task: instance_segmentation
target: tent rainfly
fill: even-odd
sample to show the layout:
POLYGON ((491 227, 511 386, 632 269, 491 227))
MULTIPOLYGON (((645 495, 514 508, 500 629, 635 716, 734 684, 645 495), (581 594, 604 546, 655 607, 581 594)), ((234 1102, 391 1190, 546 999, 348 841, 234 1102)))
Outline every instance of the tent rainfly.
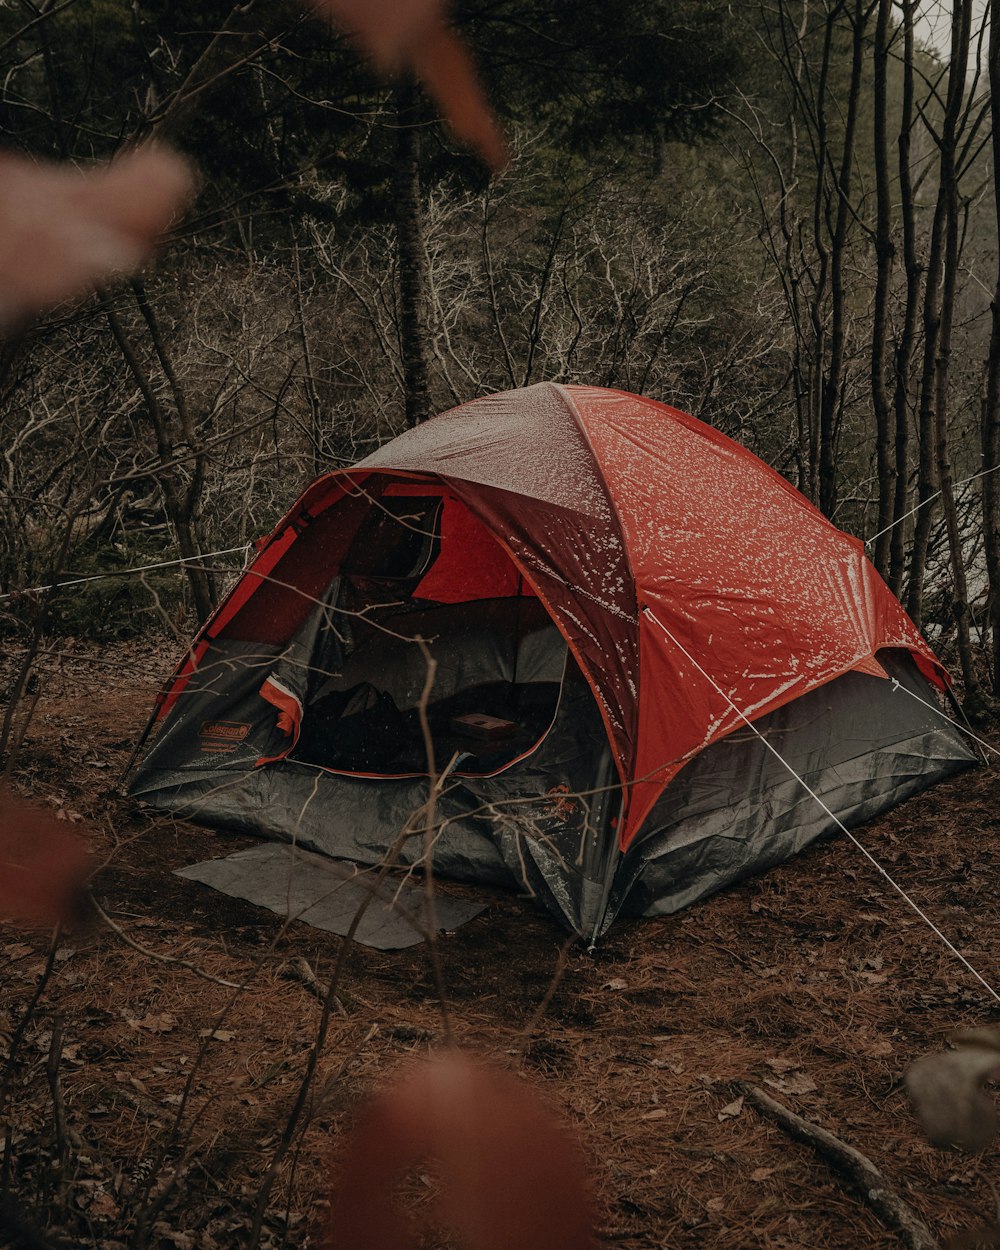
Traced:
POLYGON ((192 646, 158 701, 159 734, 132 781, 131 792, 155 806, 204 823, 290 840, 314 851, 371 865, 391 852, 405 865, 426 854, 421 815, 432 770, 439 781, 431 846, 434 871, 447 877, 527 887, 570 929, 593 941, 617 914, 666 914, 786 858, 837 824, 856 825, 976 760, 936 707, 948 676, 854 539, 834 527, 780 475, 718 431, 668 406, 629 394, 583 386, 541 384, 467 402, 394 439, 359 464, 321 477, 299 498, 192 646))

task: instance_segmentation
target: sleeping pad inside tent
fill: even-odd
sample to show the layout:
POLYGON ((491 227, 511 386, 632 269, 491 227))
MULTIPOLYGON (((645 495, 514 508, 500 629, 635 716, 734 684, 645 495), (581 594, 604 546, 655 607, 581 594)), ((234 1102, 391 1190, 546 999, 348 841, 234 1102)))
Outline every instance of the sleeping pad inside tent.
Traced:
POLYGON ((447 877, 527 888, 569 928, 592 941, 617 915, 667 913, 780 861, 837 825, 806 787, 842 822, 854 826, 976 760, 939 708, 947 675, 865 557, 861 543, 835 528, 781 477, 733 441, 673 408, 619 392, 545 384, 470 402, 394 439, 358 465, 320 477, 296 503, 191 647, 158 703, 158 736, 131 782, 133 795, 182 817, 274 838, 360 864, 422 862, 429 842, 435 872, 447 877), (423 814, 432 775, 438 790, 430 839, 423 814))

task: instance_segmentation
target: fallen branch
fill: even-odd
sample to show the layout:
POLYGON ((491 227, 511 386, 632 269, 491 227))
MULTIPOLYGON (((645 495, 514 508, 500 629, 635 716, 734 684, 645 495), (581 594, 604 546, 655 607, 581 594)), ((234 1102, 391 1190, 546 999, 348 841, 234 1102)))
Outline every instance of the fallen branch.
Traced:
POLYGON ((804 1119, 771 1097, 758 1087, 745 1082, 736 1082, 737 1089, 759 1113, 776 1124, 790 1136, 810 1146, 857 1186, 866 1202, 887 1226, 897 1231, 911 1250, 940 1250, 940 1244, 923 1220, 889 1183, 882 1174, 866 1156, 828 1131, 804 1119))
POLYGON ((182 958, 157 952, 141 944, 134 939, 107 914, 94 895, 88 891, 88 900, 98 918, 128 946, 144 956, 158 962, 185 968, 201 978, 224 987, 239 990, 248 990, 249 983, 240 984, 217 976, 189 961, 182 958))

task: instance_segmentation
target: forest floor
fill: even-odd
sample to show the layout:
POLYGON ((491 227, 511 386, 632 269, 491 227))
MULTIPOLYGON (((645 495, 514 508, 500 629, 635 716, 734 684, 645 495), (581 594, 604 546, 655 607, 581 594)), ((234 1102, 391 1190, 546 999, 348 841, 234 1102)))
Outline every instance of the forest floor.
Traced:
MULTIPOLYGON (((529 898, 459 888, 489 903, 483 914, 437 942, 455 1038, 533 1081, 576 1129, 599 1191, 601 1242, 623 1249, 810 1250, 903 1245, 832 1166, 740 1102, 733 1082, 748 1080, 866 1154, 942 1240, 996 1219, 997 1153, 966 1157, 935 1150, 922 1136, 901 1083, 907 1063, 942 1046, 952 1029, 998 1021, 998 1006, 845 837, 838 837, 672 918, 618 921, 593 954, 572 946, 553 990, 565 936, 529 898)), ((118 931, 97 920, 62 937, 45 981, 49 936, 0 928, 0 1042, 14 1035, 41 983, 13 1062, 0 1067, 0 1094, 9 1093, 3 1181, 50 1245, 208 1249, 247 1245, 257 1206, 263 1211, 260 1246, 307 1246, 327 1201, 337 1143, 356 1106, 396 1066, 441 1041, 442 1012, 426 950, 353 950, 322 1054, 308 1124, 277 1168, 267 1201, 260 1201, 322 1015, 315 991, 289 976, 290 960, 304 958, 324 985, 343 940, 171 875, 176 868, 229 853, 247 842, 146 812, 114 786, 173 658, 170 648, 96 648, 67 642, 44 662, 40 693, 16 769, 16 786, 85 831, 95 854, 94 894, 118 931)), ((989 980, 1000 978, 1000 769, 983 768, 943 783, 859 832, 865 844, 989 980)))

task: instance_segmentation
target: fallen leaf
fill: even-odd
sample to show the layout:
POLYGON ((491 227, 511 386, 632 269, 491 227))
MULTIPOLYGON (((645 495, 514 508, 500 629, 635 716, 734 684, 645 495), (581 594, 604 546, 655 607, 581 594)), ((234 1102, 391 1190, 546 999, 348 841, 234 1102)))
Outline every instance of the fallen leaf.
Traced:
POLYGON ((100 1220, 108 1220, 116 1218, 120 1213, 120 1208, 113 1198, 107 1193, 103 1191, 98 1191, 86 1207, 87 1213, 90 1218, 100 1220))
POLYGON ((70 165, 40 162, 11 153, 0 153, 0 325, 8 327, 110 278, 136 271, 148 258, 158 237, 164 232, 192 192, 193 180, 189 166, 177 153, 158 145, 149 144, 125 153, 109 163, 82 170, 70 165))
POLYGON ((172 1031, 178 1024, 177 1018, 170 1013, 149 1013, 141 1019, 128 1019, 127 1023, 134 1029, 142 1029, 156 1033, 166 1033, 172 1031))
POLYGON ((408 64, 412 49, 441 18, 443 9, 442 0, 314 0, 314 8, 329 16, 354 38, 383 74, 398 72, 408 64))
MULTIPOLYGON (((49 926, 70 922, 80 916, 83 908, 83 890, 89 866, 86 848, 80 837, 45 808, 17 797, 7 788, 0 788, 0 916, 28 924, 49 926)), ((0 227, 0 313, 3 305, 3 251, 7 244, 0 227)), ((2 178, 3 163, 0 159, 0 220, 5 189, 2 178)))
POLYGON ((717 1118, 720 1122, 728 1119, 735 1118, 741 1114, 744 1105, 745 1097, 742 1095, 722 1108, 718 1113, 717 1118))
POLYGON ((815 1091, 818 1087, 806 1074, 794 1072, 783 1077, 765 1078, 764 1083, 781 1092, 795 1094, 805 1094, 815 1091))
POLYGON ((313 7, 347 31, 383 74, 409 69, 418 77, 441 108, 450 129, 459 140, 476 150, 494 171, 506 165, 507 151, 502 132, 478 79, 470 51, 460 37, 446 24, 444 0, 312 0, 313 7))
POLYGON ((775 1073, 780 1076, 785 1073, 792 1071, 800 1067, 800 1062, 781 1058, 768 1058, 763 1062, 775 1073))
POLYGON ((3 952, 10 960, 18 960, 34 953, 34 948, 22 943, 13 943, 3 947, 3 952))

